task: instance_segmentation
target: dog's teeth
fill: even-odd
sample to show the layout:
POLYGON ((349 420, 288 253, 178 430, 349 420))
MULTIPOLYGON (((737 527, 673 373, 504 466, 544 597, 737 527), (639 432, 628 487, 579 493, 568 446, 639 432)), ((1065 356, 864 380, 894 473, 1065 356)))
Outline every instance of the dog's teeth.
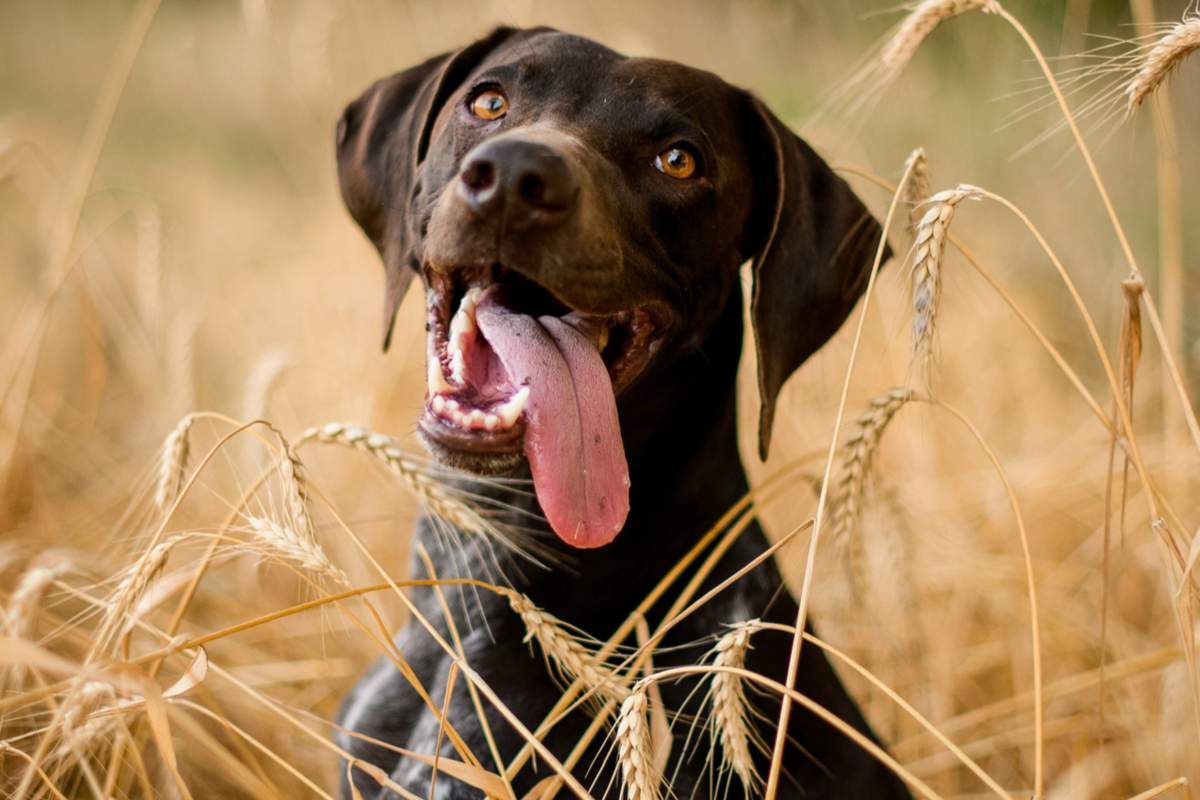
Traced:
POLYGON ((460 348, 455 347, 452 339, 451 346, 450 367, 451 379, 461 386, 465 384, 465 359, 460 348))
POLYGON ((433 410, 438 413, 444 412, 446 408, 446 398, 439 394, 433 396, 431 403, 433 410))
POLYGON ((494 413, 499 416, 506 428, 511 428, 524 410, 529 397, 530 392, 528 387, 524 387, 501 405, 493 409, 494 413))
POLYGON ((459 407, 458 401, 452 398, 445 398, 445 407, 451 411, 456 411, 459 407))
POLYGON ((501 423, 500 417, 493 413, 489 413, 484 418, 484 427, 489 431, 494 431, 501 423))
POLYGON ((439 358, 429 356, 427 366, 427 385, 428 391, 431 396, 452 392, 455 389, 446 381, 439 358))
POLYGON ((452 419, 458 426, 462 427, 464 420, 464 413, 454 408, 450 413, 452 419))
POLYGON ((466 416, 466 424, 471 427, 477 428, 482 427, 484 423, 485 415, 481 410, 476 409, 469 412, 466 416))

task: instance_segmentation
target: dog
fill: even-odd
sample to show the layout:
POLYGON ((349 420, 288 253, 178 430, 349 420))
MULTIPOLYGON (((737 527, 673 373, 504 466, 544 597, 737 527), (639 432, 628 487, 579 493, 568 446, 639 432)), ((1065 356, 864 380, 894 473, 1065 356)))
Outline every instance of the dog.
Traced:
MULTIPOLYGON (((443 524, 423 517, 415 532, 442 578, 465 560, 467 573, 494 565, 539 607, 603 642, 712 524, 749 491, 735 436, 735 379, 743 341, 742 263, 752 266, 751 326, 758 360, 760 457, 766 459, 777 397, 785 380, 838 330, 861 295, 882 236, 881 227, 841 178, 754 96, 709 73, 664 60, 626 57, 588 39, 547 28, 504 29, 373 84, 346 108, 336 130, 338 180, 348 211, 378 250, 385 266, 384 349, 406 288, 419 275, 426 296, 428 388, 417 434, 439 463, 478 476, 470 491, 487 498, 524 477, 533 486, 502 501, 517 524, 542 530, 550 568, 519 567, 519 554, 470 542, 454 553, 438 545, 443 524)), ((463 759, 408 679, 385 657, 355 686, 339 713, 341 747, 417 796, 429 796, 433 767, 410 753, 463 759)), ((468 664, 531 731, 544 719, 563 691, 502 596, 445 587, 468 664)), ((801 798, 908 798, 904 783, 857 745, 803 707, 793 707, 779 796, 801 798)), ((674 628, 655 655, 655 668, 700 663, 724 625, 754 618, 793 625, 798 611, 774 563, 767 559, 674 628)), ((674 798, 707 797, 741 785, 706 762, 685 721, 671 726, 674 742, 665 772, 674 798)), ((820 649, 803 649, 795 688, 873 740, 875 736, 820 649)), ((410 621, 395 644, 435 705, 441 706, 453 661, 424 627, 410 621)), ((448 702, 447 718, 486 769, 499 771, 461 674, 448 702)), ((620 796, 619 766, 601 734, 572 772, 595 797, 620 796)), ((783 683, 789 662, 790 633, 755 633, 746 668, 783 683)), ((750 690, 758 772, 765 777, 780 704, 778 695, 750 690)), ((701 586, 707 591, 769 547, 757 523, 749 525, 701 586)), ((581 707, 554 726, 542 741, 559 760, 566 758, 593 718, 581 707)), ((487 720, 501 760, 511 760, 525 740, 486 700, 487 720)), ((660 685, 665 708, 699 714, 697 679, 660 685)), ((343 777, 342 797, 398 797, 358 767, 343 777)), ((452 640, 437 594, 418 587, 412 601, 446 641, 452 640)), ((536 756, 511 781, 518 797, 554 772, 536 756)), ((437 798, 477 798, 483 793, 442 770, 435 783, 437 798)), ((647 614, 652 627, 664 615, 671 592, 647 614)), ((414 557, 414 577, 426 571, 414 557)))

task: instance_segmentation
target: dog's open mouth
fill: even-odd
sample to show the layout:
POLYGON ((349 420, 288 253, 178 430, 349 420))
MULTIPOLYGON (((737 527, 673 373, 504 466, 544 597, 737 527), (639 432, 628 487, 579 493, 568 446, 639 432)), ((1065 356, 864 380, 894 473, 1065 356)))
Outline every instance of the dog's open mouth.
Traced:
POLYGON ((644 308, 606 315, 585 313, 568 307, 542 286, 498 265, 485 270, 462 270, 450 275, 428 270, 427 398, 419 429, 428 446, 447 461, 477 471, 494 471, 515 465, 523 455, 530 465, 538 500, 552 528, 565 541, 577 547, 598 547, 611 541, 621 530, 629 509, 629 478, 616 408, 615 395, 641 372, 659 343, 652 314, 644 308))

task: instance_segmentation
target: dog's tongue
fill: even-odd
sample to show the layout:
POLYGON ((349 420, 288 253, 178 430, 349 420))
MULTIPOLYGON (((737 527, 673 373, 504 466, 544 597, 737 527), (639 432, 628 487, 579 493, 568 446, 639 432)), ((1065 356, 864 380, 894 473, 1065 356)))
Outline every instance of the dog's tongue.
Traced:
POLYGON ((554 531, 566 542, 580 548, 600 547, 612 541, 622 528, 629 510, 629 479, 612 386, 597 346, 573 326, 555 317, 545 316, 538 319, 504 308, 490 291, 480 301, 475 314, 480 330, 502 363, 514 387, 527 386, 531 392, 526 407, 525 454, 530 464, 538 500, 554 531))

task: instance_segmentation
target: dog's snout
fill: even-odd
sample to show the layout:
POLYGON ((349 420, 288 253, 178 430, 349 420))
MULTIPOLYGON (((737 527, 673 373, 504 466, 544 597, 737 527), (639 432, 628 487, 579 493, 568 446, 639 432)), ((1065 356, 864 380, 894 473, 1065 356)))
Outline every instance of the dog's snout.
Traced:
POLYGON ((559 221, 573 208, 579 188, 578 181, 568 161, 552 147, 542 143, 513 137, 499 137, 479 145, 465 158, 459 172, 459 190, 468 205, 479 216, 503 216, 505 223, 512 226, 545 225, 559 221))

